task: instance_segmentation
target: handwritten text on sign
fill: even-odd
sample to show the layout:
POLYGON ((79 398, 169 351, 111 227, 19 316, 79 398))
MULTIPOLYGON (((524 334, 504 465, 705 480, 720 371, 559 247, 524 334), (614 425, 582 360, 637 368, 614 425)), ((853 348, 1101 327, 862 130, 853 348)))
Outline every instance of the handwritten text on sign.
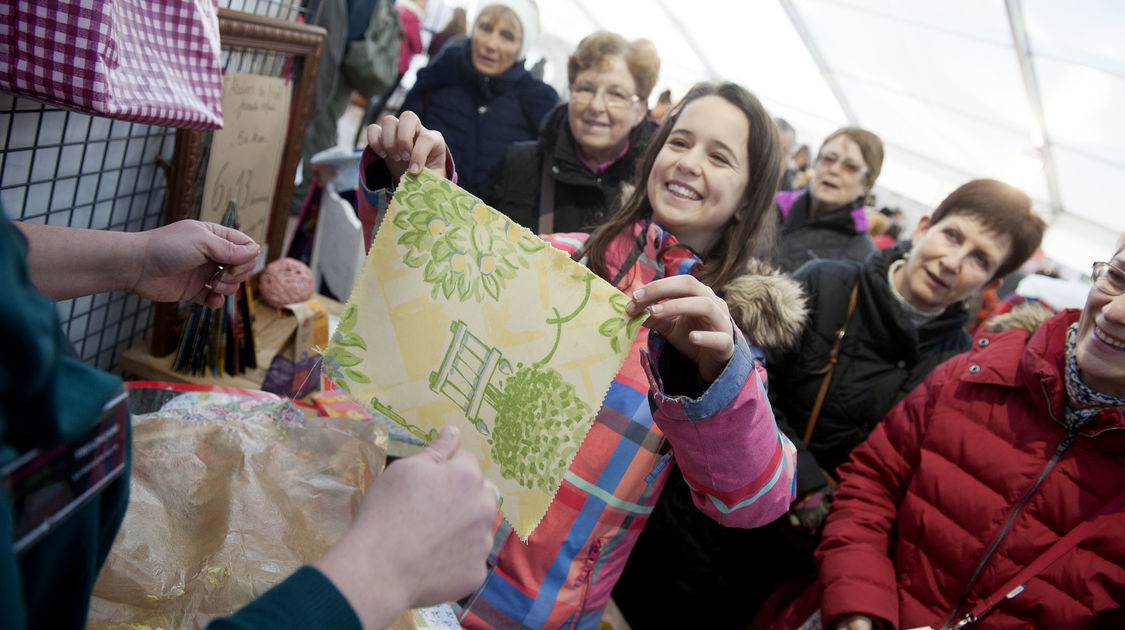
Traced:
POLYGON ((213 134, 200 214, 201 220, 220 222, 232 198, 237 202, 240 228, 264 247, 268 234, 269 219, 286 136, 292 88, 290 82, 280 78, 227 72, 224 76, 223 107, 224 127, 213 134))

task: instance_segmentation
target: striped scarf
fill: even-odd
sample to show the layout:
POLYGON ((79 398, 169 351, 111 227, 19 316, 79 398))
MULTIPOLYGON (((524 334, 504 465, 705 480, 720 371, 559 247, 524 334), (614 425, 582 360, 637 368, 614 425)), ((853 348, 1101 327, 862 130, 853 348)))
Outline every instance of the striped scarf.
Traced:
POLYGON ((1066 415, 1068 428, 1076 430, 1082 426, 1091 418, 1107 408, 1116 407, 1125 409, 1125 399, 1115 397, 1098 392, 1081 381, 1081 373, 1077 361, 1077 333, 1079 322, 1075 322, 1067 329, 1065 357, 1066 363, 1064 372, 1066 389, 1068 396, 1066 415))

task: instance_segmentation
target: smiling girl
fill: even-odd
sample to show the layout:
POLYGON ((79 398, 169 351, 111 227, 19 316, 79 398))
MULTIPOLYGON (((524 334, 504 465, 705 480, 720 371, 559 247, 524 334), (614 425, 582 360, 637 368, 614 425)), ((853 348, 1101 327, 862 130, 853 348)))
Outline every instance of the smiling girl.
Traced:
MULTIPOLYGON (((775 426, 765 391, 760 345, 778 350, 795 341, 804 318, 802 298, 794 282, 750 264, 763 230, 771 224, 772 195, 777 183, 781 154, 774 125, 757 99, 735 83, 697 85, 662 125, 640 159, 645 179, 611 220, 593 233, 554 234, 543 237, 631 296, 627 310, 651 314, 609 391, 550 508, 525 544, 499 518, 488 578, 482 588, 460 603, 463 627, 560 627, 597 628, 611 591, 669 475, 672 455, 690 484, 695 508, 727 527, 755 527, 779 517, 789 506, 793 471, 792 446, 775 426)), ((442 138, 420 127, 415 117, 406 113, 400 121, 389 117, 367 131, 372 151, 386 157, 391 180, 424 166, 449 177, 442 138)), ((365 200, 386 200, 369 190, 378 173, 373 163, 365 171, 365 200)))

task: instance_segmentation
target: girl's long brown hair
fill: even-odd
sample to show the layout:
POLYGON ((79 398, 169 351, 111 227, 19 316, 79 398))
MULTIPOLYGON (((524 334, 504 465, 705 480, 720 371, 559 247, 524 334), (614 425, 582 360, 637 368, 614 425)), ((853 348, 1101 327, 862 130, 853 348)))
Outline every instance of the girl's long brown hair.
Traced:
POLYGON ((696 84, 666 118, 645 149, 633 179, 636 187, 621 209, 592 234, 586 248, 575 256, 588 255, 588 268, 601 277, 612 282, 604 255, 612 242, 622 231, 630 229, 636 221, 652 218, 652 208, 647 192, 647 180, 658 155, 686 106, 697 99, 712 95, 721 97, 744 113, 749 127, 747 151, 749 178, 736 210, 709 251, 697 253, 706 265, 696 274, 700 281, 717 291, 741 274, 751 256, 766 254, 776 222, 771 211, 780 175, 781 146, 773 120, 755 96, 737 84, 730 82, 696 84))

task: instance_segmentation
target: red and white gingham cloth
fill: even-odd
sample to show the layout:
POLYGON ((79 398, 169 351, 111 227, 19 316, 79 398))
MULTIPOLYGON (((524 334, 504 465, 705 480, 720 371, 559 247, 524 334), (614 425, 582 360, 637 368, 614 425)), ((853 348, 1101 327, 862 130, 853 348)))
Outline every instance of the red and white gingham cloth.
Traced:
POLYGON ((212 129, 222 127, 222 73, 216 0, 0 0, 0 89, 94 115, 165 126, 212 129))

